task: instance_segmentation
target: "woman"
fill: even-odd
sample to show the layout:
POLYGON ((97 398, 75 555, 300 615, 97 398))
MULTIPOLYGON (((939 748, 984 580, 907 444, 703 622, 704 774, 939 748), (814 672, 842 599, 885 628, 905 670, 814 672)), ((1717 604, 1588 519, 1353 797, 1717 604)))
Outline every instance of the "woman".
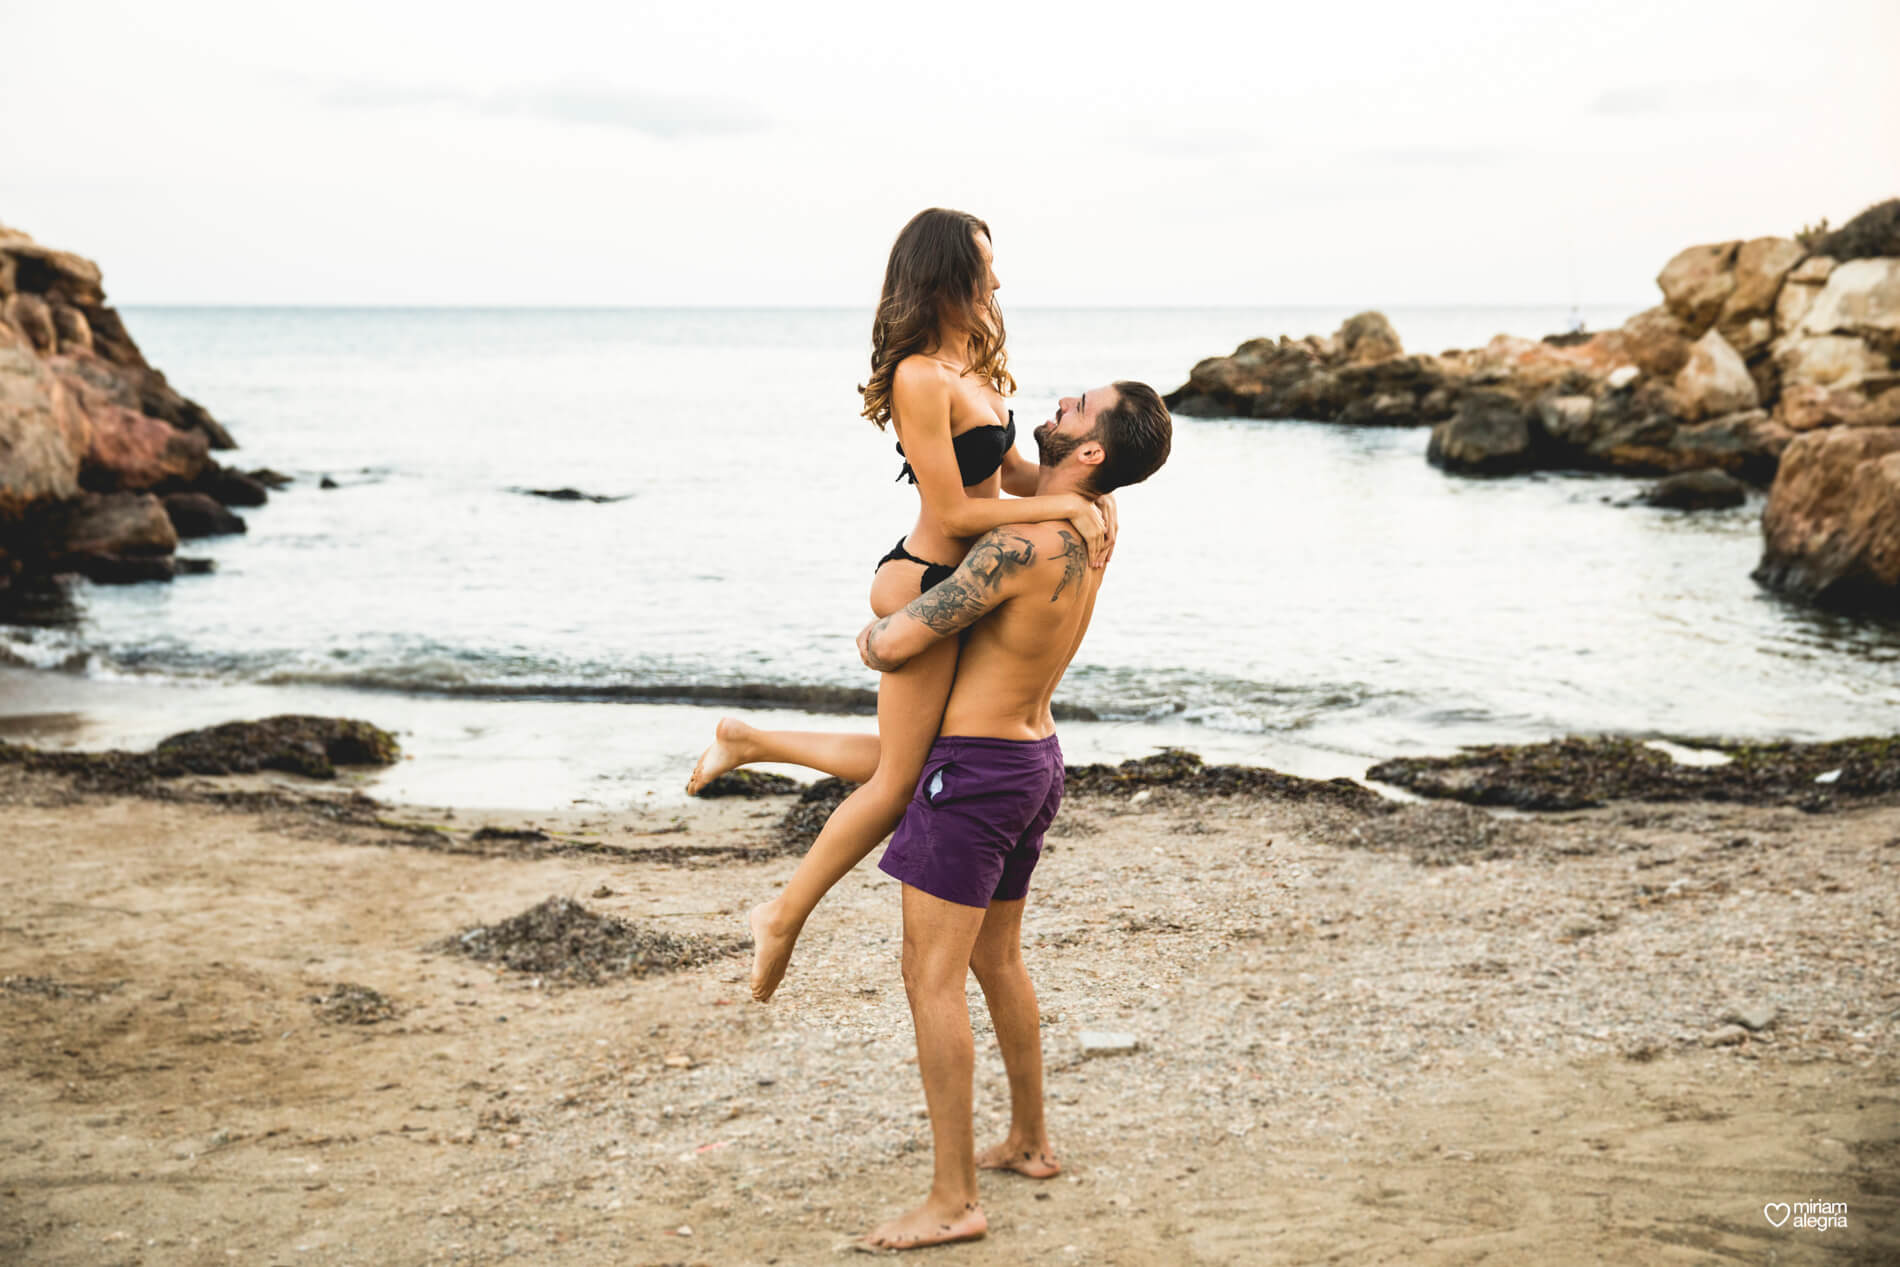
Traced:
MULTIPOLYGON (((1016 454, 1014 420, 1003 400, 1016 386, 1007 368, 989 226, 967 213, 931 208, 911 219, 892 246, 874 325, 871 376, 861 391, 864 415, 881 428, 894 424, 906 462, 900 473, 918 487, 922 506, 915 526, 877 565, 869 601, 876 617, 890 615, 951 574, 974 538, 1004 523, 1070 520, 1088 543, 1092 564, 1102 565, 1112 542, 1114 509, 1108 497, 1098 506, 1076 495, 1034 496, 1037 466, 1016 454)), ((949 640, 879 679, 876 735, 762 731, 731 718, 721 720, 687 787, 690 795, 727 770, 756 760, 800 764, 861 784, 834 812, 782 893, 748 913, 756 950, 750 983, 755 1000, 768 1001, 783 975, 798 933, 823 895, 896 828, 937 732, 955 674, 959 643, 949 640)))

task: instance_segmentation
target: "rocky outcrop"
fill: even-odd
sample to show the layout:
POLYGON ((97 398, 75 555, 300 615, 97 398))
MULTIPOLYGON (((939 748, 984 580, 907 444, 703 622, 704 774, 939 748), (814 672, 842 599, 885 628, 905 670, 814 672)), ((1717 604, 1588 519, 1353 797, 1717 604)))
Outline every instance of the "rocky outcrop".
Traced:
POLYGON ((143 357, 115 310, 107 306, 99 266, 80 256, 40 245, 23 233, 0 226, 0 589, 23 574, 72 569, 101 580, 167 579, 176 538, 156 495, 192 491, 226 504, 262 505, 263 485, 217 464, 211 452, 235 447, 231 437, 200 405, 178 394, 143 357))
POLYGON ((1480 349, 1408 357, 1381 314, 1360 313, 1331 336, 1249 340, 1228 356, 1203 360, 1167 401, 1177 414, 1435 426, 1429 458, 1449 470, 1473 474, 1544 467, 1668 474, 1708 465, 1763 484, 1772 481, 1781 452, 1796 433, 1836 426, 1879 427, 1900 422, 1900 199, 1871 209, 1837 232, 1808 242, 1770 236, 1689 247, 1667 262, 1657 279, 1663 302, 1610 331, 1536 341, 1500 335, 1480 349), (1528 431, 1522 435, 1494 399, 1501 391, 1522 405, 1528 431), (1484 398, 1467 414, 1461 402, 1478 393, 1484 398))
POLYGON ((1754 576, 1759 582, 1787 594, 1826 605, 1900 612, 1900 427, 1830 429, 1805 434, 1788 447, 1762 519, 1766 548, 1754 576))
POLYGON ((1480 349, 1409 356, 1381 314, 1360 313, 1331 335, 1250 339, 1229 356, 1204 359, 1166 402, 1180 415, 1433 426, 1427 459, 1454 474, 1488 475, 1539 469, 1577 469, 1667 475, 1710 469, 1773 489, 1764 521, 1769 548, 1756 577, 1804 600, 1891 603, 1900 508, 1892 501, 1894 465, 1848 456, 1885 441, 1840 439, 1821 447, 1809 438, 1837 432, 1888 433, 1900 427, 1900 198, 1870 208, 1837 231, 1697 245, 1677 253, 1656 277, 1664 301, 1606 332, 1531 340, 1501 335, 1480 349), (1783 461, 1797 446, 1804 456, 1796 486, 1784 489, 1783 461), (1834 475, 1816 475, 1822 453, 1834 475))

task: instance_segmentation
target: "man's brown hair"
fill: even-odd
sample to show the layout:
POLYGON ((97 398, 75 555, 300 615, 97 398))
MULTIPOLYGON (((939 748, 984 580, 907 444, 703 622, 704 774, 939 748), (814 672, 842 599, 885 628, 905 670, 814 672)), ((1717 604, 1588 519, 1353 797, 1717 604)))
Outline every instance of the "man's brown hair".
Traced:
POLYGON ((1155 389, 1139 381, 1119 381, 1113 384, 1119 398, 1113 407, 1099 414, 1093 437, 1103 445, 1105 459, 1091 470, 1088 486, 1099 495, 1143 481, 1163 465, 1171 450, 1172 418, 1155 389))

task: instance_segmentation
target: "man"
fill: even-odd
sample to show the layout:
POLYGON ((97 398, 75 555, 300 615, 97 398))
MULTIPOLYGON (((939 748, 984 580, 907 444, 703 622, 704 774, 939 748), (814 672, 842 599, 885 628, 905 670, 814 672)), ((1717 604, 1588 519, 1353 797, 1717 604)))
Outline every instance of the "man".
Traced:
MULTIPOLYGON (((1020 952, 1020 931, 1029 879, 1063 791, 1063 762, 1050 709, 1051 695, 1082 642, 1105 569, 1089 568, 1086 545, 1069 525, 1059 522, 1005 526, 979 537, 952 576, 894 614, 867 626, 857 638, 862 659, 880 672, 896 668, 939 640, 969 629, 941 727, 909 807, 879 866, 903 882, 903 966, 934 1142, 935 1174, 924 1204, 880 1226, 865 1238, 872 1247, 900 1249, 980 1237, 987 1231, 976 1188, 977 1166, 1048 1178, 1059 1172, 1043 1117, 1039 1010, 1020 952), (972 1110, 973 1040, 965 998, 966 974, 973 969, 983 990, 1008 1074, 1012 1123, 1006 1140, 977 1157, 974 1150, 972 1110)), ((1146 478, 1167 459, 1172 420, 1156 393, 1143 383, 1121 382, 1061 400, 1057 416, 1034 431, 1041 457, 1037 495, 1076 492, 1092 499, 1146 478)))

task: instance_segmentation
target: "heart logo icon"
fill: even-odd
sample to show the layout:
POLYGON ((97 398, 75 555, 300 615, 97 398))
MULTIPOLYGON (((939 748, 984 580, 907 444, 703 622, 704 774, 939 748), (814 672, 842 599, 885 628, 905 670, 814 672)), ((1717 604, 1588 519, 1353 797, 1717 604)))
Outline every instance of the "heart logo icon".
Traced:
POLYGON ((1769 1203, 1764 1206, 1764 1215, 1771 1224, 1779 1229, 1790 1217, 1791 1209, 1787 1203, 1769 1203))

